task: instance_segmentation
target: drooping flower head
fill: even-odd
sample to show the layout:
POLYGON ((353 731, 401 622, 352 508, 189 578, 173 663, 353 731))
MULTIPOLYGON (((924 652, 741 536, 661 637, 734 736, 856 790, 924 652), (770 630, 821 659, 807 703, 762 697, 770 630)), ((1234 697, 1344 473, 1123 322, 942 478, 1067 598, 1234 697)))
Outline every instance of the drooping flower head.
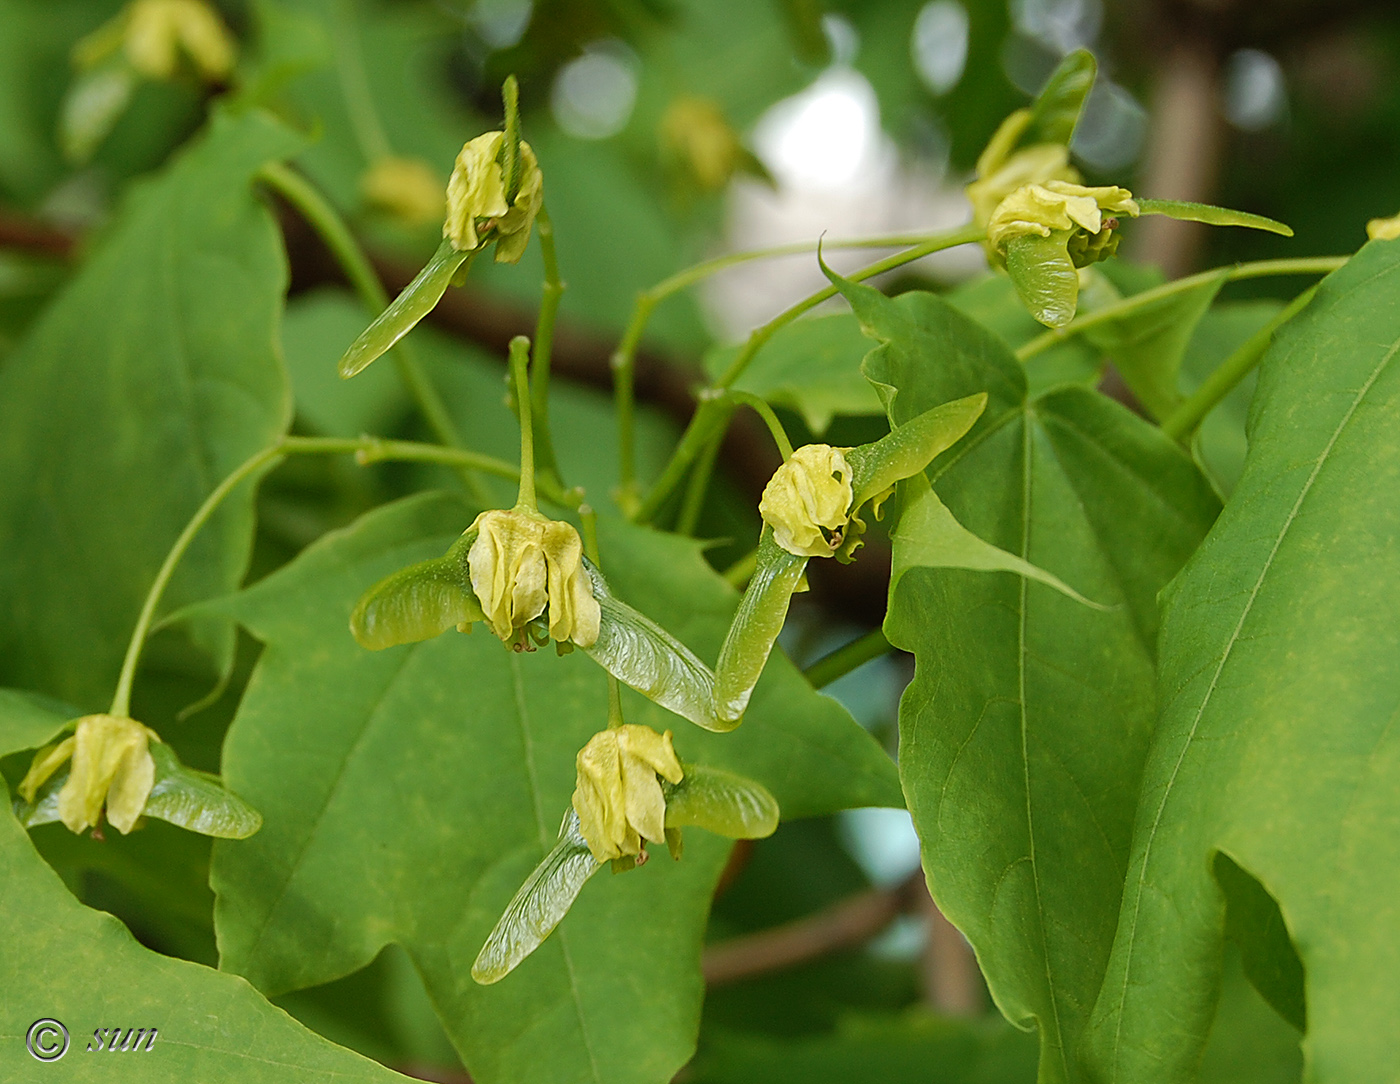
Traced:
POLYGON ((684 773, 672 745, 672 731, 661 734, 646 726, 628 724, 597 733, 577 755, 577 785, 571 802, 580 822, 580 831, 594 858, 599 862, 643 854, 643 840, 659 843, 666 840, 666 802, 659 779, 678 785, 684 773))
POLYGON ((518 262, 527 245, 533 224, 543 202, 543 177, 534 153, 527 142, 519 142, 518 187, 513 200, 507 200, 508 180, 505 176, 502 159, 505 133, 493 130, 468 142, 458 155, 447 187, 447 213, 443 234, 458 252, 472 251, 493 239, 497 240, 496 262, 518 262))
POLYGON ((1065 232, 1067 245, 1072 235, 1083 233, 1098 235, 1106 228, 1114 228, 1104 213, 1138 216, 1139 207, 1128 190, 1117 186, 1087 187, 1067 182, 1051 180, 1041 184, 1030 184, 1015 190, 997 206, 988 223, 988 243, 997 251, 1004 254, 1009 243, 1019 237, 1031 236, 1048 237, 1057 232, 1065 232))
POLYGON ((38 754, 18 789, 25 802, 33 802, 36 792, 68 759, 72 761, 69 777, 59 793, 58 810, 61 821, 76 834, 99 823, 105 803, 108 822, 124 834, 129 833, 145 805, 155 779, 155 764, 149 749, 150 740, 157 737, 153 731, 130 718, 101 714, 79 718, 73 735, 38 754))
POLYGON ((181 55, 187 57, 195 70, 206 81, 214 82, 226 79, 232 70, 235 57, 234 40, 218 13, 203 0, 134 0, 118 16, 78 43, 74 52, 75 63, 84 70, 93 68, 121 50, 132 69, 144 77, 155 80, 169 80, 176 74, 181 55))
POLYGON ((551 520, 523 508, 483 511, 468 530, 479 532, 467 555, 471 587, 494 634, 519 650, 529 649, 524 626, 548 611, 548 634, 551 639, 590 648, 598 638, 601 612, 583 563, 582 541, 575 527, 565 522, 551 520))
POLYGON ((788 460, 773 474, 762 495, 759 506, 760 516, 772 527, 776 543, 793 555, 830 557, 840 547, 850 515, 853 498, 853 471, 840 449, 824 444, 809 444, 796 449, 788 460))
POLYGON ((421 159, 391 155, 377 159, 361 179, 361 192, 367 205, 391 216, 408 226, 418 226, 441 220, 445 214, 446 200, 440 178, 430 165, 421 159))
POLYGON ((973 222, 985 228, 999 204, 1014 191, 1026 185, 1055 181, 1076 183, 1082 180, 1079 172, 1069 164, 1069 148, 1061 142, 1040 142, 1014 149, 1030 124, 1033 115, 1029 109, 1020 109, 1009 115, 999 127, 976 162, 976 178, 964 189, 973 209, 973 222))

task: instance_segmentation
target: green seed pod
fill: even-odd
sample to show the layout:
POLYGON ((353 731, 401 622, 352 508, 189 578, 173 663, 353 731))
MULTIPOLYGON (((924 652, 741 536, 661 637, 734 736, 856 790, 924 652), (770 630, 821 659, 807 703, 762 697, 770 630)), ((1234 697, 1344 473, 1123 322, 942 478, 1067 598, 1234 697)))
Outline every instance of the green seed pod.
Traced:
POLYGON ((379 582, 362 596, 351 616, 350 629, 360 646, 373 650, 430 639, 453 627, 466 631, 472 622, 485 620, 485 614, 471 589, 466 556, 477 534, 470 531, 461 536, 443 557, 430 559, 397 571, 379 582))
POLYGON ((1015 238, 1007 243, 1003 252, 1006 269, 1021 301, 1036 320, 1049 327, 1058 328, 1070 322, 1076 313, 1079 288, 1078 272, 1068 251, 1069 231, 1056 231, 1045 237, 1030 235, 1015 238))
POLYGON ((765 787, 755 781, 725 770, 683 763, 684 776, 679 784, 662 783, 666 804, 665 822, 668 832, 692 825, 731 839, 764 839, 775 831, 779 821, 780 811, 777 801, 765 787))
POLYGON ((727 730, 739 723, 786 617, 791 596, 799 587, 809 558, 790 553, 777 544, 772 528, 765 523, 759 542, 755 572, 746 590, 721 648, 714 684, 714 712, 727 730))
POLYGON ((714 705, 714 675, 704 663, 668 632, 612 595, 604 578, 594 565, 584 560, 601 612, 597 641, 583 649, 591 658, 616 678, 661 706, 708 730, 727 731, 737 724, 738 720, 726 721, 717 716, 714 705))
POLYGON ((434 308, 462 266, 475 253, 456 249, 450 239, 444 239, 427 264, 412 281, 351 345, 339 361, 338 369, 342 378, 352 377, 390 349, 434 308))
POLYGON ((1045 84, 1030 107, 1026 134, 1034 141, 1067 145, 1071 142, 1073 134, 1096 78, 1097 64, 1093 54, 1085 49, 1078 49, 1065 56, 1045 84))
POLYGON ((1216 206, 1186 201, 1146 199, 1138 199, 1140 215, 1161 215, 1177 219, 1221 226, 1235 226, 1258 229, 1288 237, 1293 236, 1293 230, 1285 224, 1263 216, 1216 206))
POLYGON ((594 859, 580 831, 578 816, 571 808, 563 819, 556 845, 530 875, 509 903, 481 949, 471 969, 472 978, 479 984, 489 985, 502 979, 543 942, 565 916, 584 885, 603 865, 594 859))

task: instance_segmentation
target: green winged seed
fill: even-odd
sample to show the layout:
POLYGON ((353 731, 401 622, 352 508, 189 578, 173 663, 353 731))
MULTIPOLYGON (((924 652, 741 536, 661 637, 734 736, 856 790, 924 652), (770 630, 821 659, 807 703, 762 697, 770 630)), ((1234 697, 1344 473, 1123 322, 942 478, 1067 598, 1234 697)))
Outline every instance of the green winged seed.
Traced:
POLYGON ((962 438, 986 409, 987 393, 978 393, 933 408, 898 426, 885 436, 872 444, 849 449, 844 453, 853 471, 853 509, 857 509, 886 491, 898 481, 920 472, 935 458, 962 438))
POLYGON ((535 869, 514 896, 486 940, 472 967, 471 976, 478 984, 489 985, 502 979, 543 942, 565 916, 584 885, 603 865, 594 859, 580 831, 578 816, 571 808, 564 817, 555 846, 535 869))
MULTIPOLYGON (((517 891, 486 940, 470 971, 475 981, 487 986, 505 977, 552 933, 568 912, 582 887, 604 865, 595 859, 582 835, 578 814, 571 808, 563 819, 556 844, 517 891)), ((681 856, 680 828, 695 826, 732 839, 761 839, 776 831, 780 808, 771 793, 759 783, 728 771, 685 763, 680 784, 661 783, 666 802, 666 843, 673 857, 681 856)), ((614 868, 631 869, 635 859, 614 868)))
MULTIPOLYGON (((150 741, 149 750, 155 765, 155 778, 141 815, 167 821, 193 832, 218 838, 243 839, 253 835, 262 826, 262 817, 258 812, 223 787, 217 777, 190 769, 180 763, 172 748, 164 742, 150 741)), ((17 798, 13 812, 25 829, 60 821, 59 794, 71 774, 66 764, 38 789, 31 804, 17 798)))
POLYGON ((150 750, 156 765, 156 778, 143 810, 144 815, 164 820, 197 833, 220 838, 243 839, 253 835, 262 826, 262 817, 258 812, 223 787, 218 778, 186 767, 179 762, 170 746, 162 742, 152 742, 150 750))
POLYGON ((1221 226, 1235 226, 1258 229, 1292 238, 1295 232, 1288 225, 1263 216, 1216 206, 1186 201, 1146 199, 1137 199, 1140 215, 1162 215, 1177 219, 1221 226))
POLYGON ((714 684, 714 710, 726 730, 737 726, 747 708, 752 693, 785 621, 791 596, 797 590, 809 559, 789 553, 777 544, 771 527, 765 524, 760 537, 755 570, 721 648, 714 684))
POLYGON ((353 377, 390 349, 435 307, 463 264, 472 256, 474 252, 457 250, 449 239, 444 239, 427 264, 412 281, 351 345, 340 360, 338 368, 341 378, 353 377))
POLYGON ((1067 248, 1068 231, 1057 231, 1046 238, 1029 234, 1008 241, 1005 250, 1006 269, 1023 304, 1036 320, 1051 328, 1063 327, 1073 319, 1077 308, 1079 276, 1067 248))
POLYGON ((380 650, 393 646, 430 639, 449 629, 485 619, 484 613, 470 586, 464 557, 476 535, 469 532, 457 540, 444 556, 423 561, 393 573, 368 590, 361 598, 351 616, 350 627, 357 643, 370 650, 380 650))
POLYGON ((1097 65, 1095 58, 1088 50, 1080 49, 1069 54, 1062 60, 1030 107, 1030 119, 1027 128, 1029 142, 1042 142, 1069 145, 1086 101, 1096 79, 1097 65))
POLYGON ((693 826, 733 839, 764 839, 776 830, 780 815, 779 804, 767 788, 753 780, 722 769, 683 763, 684 777, 679 784, 661 783, 666 800, 665 823, 668 831, 693 826))
POLYGON ((731 722, 716 714, 714 703, 714 675, 702 661, 665 630, 612 595, 602 574, 585 558, 585 563, 601 613, 598 640, 583 650, 610 674, 655 702, 709 731, 728 731, 738 724, 737 717, 731 722))

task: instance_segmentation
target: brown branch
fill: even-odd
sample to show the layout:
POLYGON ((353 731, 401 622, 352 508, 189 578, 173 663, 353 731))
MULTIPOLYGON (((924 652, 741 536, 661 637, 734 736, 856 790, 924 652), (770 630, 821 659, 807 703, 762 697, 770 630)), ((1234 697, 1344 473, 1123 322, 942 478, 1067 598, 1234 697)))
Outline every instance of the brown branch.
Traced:
POLYGON ((50 226, 36 220, 0 210, 0 248, 16 248, 29 250, 60 259, 67 259, 72 255, 78 240, 73 234, 50 226))
POLYGON ((916 906, 923 889, 923 875, 921 869, 899 886, 889 889, 871 889, 839 902, 817 913, 786 924, 721 942, 706 949, 701 965, 707 985, 717 986, 796 966, 835 952, 856 947, 866 942, 886 928, 896 917, 916 906))

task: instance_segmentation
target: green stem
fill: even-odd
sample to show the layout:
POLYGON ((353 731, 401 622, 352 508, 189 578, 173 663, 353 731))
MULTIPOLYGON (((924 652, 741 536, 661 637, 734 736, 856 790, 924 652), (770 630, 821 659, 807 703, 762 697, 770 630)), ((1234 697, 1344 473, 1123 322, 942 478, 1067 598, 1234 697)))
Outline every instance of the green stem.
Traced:
POLYGON ((529 381, 529 362, 530 340, 524 336, 515 336, 509 343, 509 362, 518 412, 521 437, 520 464, 520 478, 517 505, 535 512, 537 508, 534 454, 534 440, 529 381))
POLYGON ((642 523, 649 522, 663 506, 690 466, 707 445, 709 440, 726 425, 730 416, 730 407, 725 399, 711 394, 702 398, 676 449, 661 476, 637 507, 635 521, 642 523))
MULTIPOLYGON (((1045 332, 1021 346, 1015 355, 1023 361, 1053 347, 1069 337, 1102 324, 1118 319, 1134 310, 1208 282, 1221 274, 1222 268, 1216 268, 1157 286, 1075 319, 1064 327, 1045 332)), ((1240 264, 1228 269, 1224 277, 1225 281, 1237 281, 1276 275, 1327 274, 1341 267, 1350 256, 1267 260, 1240 264)))
POLYGON ((770 405, 760 397, 748 392, 731 390, 727 394, 731 399, 748 406, 758 413, 767 426, 785 462, 793 456, 793 446, 783 426, 770 405))
POLYGON ((536 458, 539 473, 558 479, 559 475, 549 420, 549 390, 550 386, 553 336, 557 313, 565 287, 560 276, 552 224, 546 209, 542 204, 536 219, 536 223, 545 273, 531 365, 531 391, 536 458))
MULTIPOLYGON (((326 198, 302 176, 281 163, 268 163, 259 172, 259 177, 292 205, 312 227, 330 251, 371 316, 377 316, 389 305, 389 299, 369 260, 343 220, 326 198)), ((461 439, 445 405, 406 342, 399 342, 392 352, 402 380, 437 438, 445 444, 460 446, 461 439)))
POLYGON ((756 573, 758 550, 756 548, 736 561, 721 573, 722 579, 741 592, 756 573))
POLYGON ((1318 287, 1314 285, 1300 295, 1229 355, 1161 424, 1162 431, 1175 440, 1183 440, 1191 435, 1206 417, 1239 383, 1259 362, 1271 343, 1275 332, 1310 302, 1318 287))
POLYGON ((868 662, 893 650, 882 629, 877 628, 823 657, 804 669, 803 673, 815 689, 823 688, 868 662))
POLYGON ((624 513, 630 516, 636 513, 639 502, 636 490, 635 467, 634 406, 635 360, 639 343, 651 314, 657 303, 646 291, 639 294, 629 323, 619 344, 611 359, 614 379, 614 389, 619 451, 619 485, 618 502, 624 513))
MULTIPOLYGON (((663 505, 703 447, 716 420, 712 412, 707 418, 702 401, 665 469, 639 506, 635 517, 638 522, 648 522, 663 505)), ((836 286, 828 286, 790 307, 754 331, 726 370, 715 383, 713 390, 728 389, 740 377, 759 350, 776 332, 836 293, 836 286)), ((862 281, 917 260, 938 251, 982 239, 983 233, 978 227, 970 225, 960 229, 937 235, 918 245, 875 262, 846 276, 849 281, 862 281)))
MULTIPOLYGON (((889 247, 922 246, 930 242, 939 242, 939 247, 951 247, 942 243, 949 233, 873 237, 847 240, 801 242, 723 255, 694 265, 675 274, 638 294, 628 325, 610 363, 613 369, 619 441, 619 503, 625 514, 634 515, 639 506, 636 490, 633 416, 636 354, 650 316, 662 301, 720 271, 755 260, 818 252, 819 248, 830 250, 889 247)), ((965 240, 979 240, 981 235, 977 234, 965 240)), ((960 237, 967 231, 959 230, 953 234, 960 237)))
POLYGON ((708 487, 723 439, 723 431, 716 431, 698 458, 689 481, 675 529, 678 534, 689 537, 694 535, 703 507, 708 487))
MULTIPOLYGON (((176 568, 199 531, 223 501, 244 480, 283 457, 300 454, 353 454, 361 465, 391 460, 439 463, 517 481, 522 474, 509 462, 469 451, 420 442, 389 440, 375 437, 333 438, 289 436, 253 455, 219 483, 191 517, 166 556, 144 600, 126 652, 109 714, 129 716, 131 689, 144 644, 150 632, 156 610, 176 568)), ((566 491, 552 485, 541 485, 541 491, 546 498, 565 507, 580 507, 580 490, 566 491)))
POLYGON ((233 471, 208 495, 189 520, 163 561, 142 605, 126 651, 112 702, 108 714, 129 718, 131 692, 139 660, 157 608, 174 571, 200 529, 215 512, 226 496, 245 480, 279 458, 284 453, 280 443, 257 452, 233 471))
POLYGON ((346 107, 357 142, 364 157, 371 162, 390 155, 392 151, 375 107, 364 65, 363 54, 352 0, 341 0, 336 5, 333 26, 337 70, 346 107))

